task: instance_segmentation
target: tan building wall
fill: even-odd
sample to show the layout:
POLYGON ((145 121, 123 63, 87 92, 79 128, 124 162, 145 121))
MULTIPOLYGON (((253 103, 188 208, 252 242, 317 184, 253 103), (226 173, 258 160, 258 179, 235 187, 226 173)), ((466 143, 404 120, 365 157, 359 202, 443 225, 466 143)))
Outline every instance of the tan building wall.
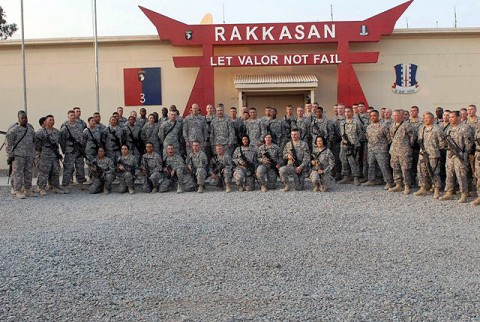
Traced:
MULTIPOLYGON (((418 105, 423 110, 432 110, 437 106, 457 109, 472 103, 479 103, 478 85, 480 81, 480 29, 446 30, 436 29, 432 30, 396 30, 392 36, 383 38, 379 43, 353 44, 350 51, 380 51, 378 64, 357 64, 354 68, 370 105, 377 107, 403 108, 418 105), (417 79, 421 88, 417 94, 392 94, 391 87, 395 80, 394 64, 411 63, 418 65, 417 79)), ((82 116, 85 120, 95 111, 94 56, 92 39, 29 40, 26 47, 28 108, 29 120, 37 129, 39 117, 52 113, 60 125, 66 118, 66 111, 75 106, 82 106, 82 116)), ((174 68, 172 56, 201 55, 201 48, 174 47, 170 43, 161 41, 155 36, 139 37, 113 37, 100 39, 99 48, 100 108, 104 122, 115 108, 124 104, 123 69, 137 67, 162 67, 162 93, 164 106, 174 104, 183 111, 197 75, 198 68, 174 68)), ((222 102, 227 106, 238 106, 238 93, 234 85, 235 76, 241 74, 314 74, 318 79, 318 87, 314 98, 331 113, 331 106, 336 103, 337 87, 337 70, 335 65, 318 66, 252 67, 215 68, 215 93, 216 103, 222 102)), ((21 54, 19 41, 0 41, 0 129, 5 129, 16 120, 16 112, 23 107, 21 54)), ((335 52, 335 46, 330 45, 238 46, 216 48, 215 54, 265 54, 335 52)), ((5 153, 0 153, 0 168, 6 168, 5 153)), ((159 111, 161 107, 147 107, 148 111, 159 111)), ((125 108, 125 115, 134 108, 125 108)))

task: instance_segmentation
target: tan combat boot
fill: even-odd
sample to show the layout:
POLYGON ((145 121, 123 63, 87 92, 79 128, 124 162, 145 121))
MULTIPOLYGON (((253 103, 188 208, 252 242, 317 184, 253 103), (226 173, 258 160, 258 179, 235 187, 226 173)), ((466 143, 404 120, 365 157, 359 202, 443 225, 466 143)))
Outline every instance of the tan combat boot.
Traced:
POLYGON ((480 197, 478 197, 473 201, 471 203, 472 206, 476 206, 480 205, 480 197))
POLYGON ((313 186, 313 192, 318 192, 319 190, 319 184, 318 183, 314 183, 313 186))
POLYGON ((46 190, 42 189, 39 189, 39 195, 42 196, 47 196, 47 194, 46 190))
POLYGON ((448 191, 441 197, 438 199, 444 201, 449 200, 453 200, 454 196, 453 198, 453 191, 450 190, 448 191))
POLYGON ((440 193, 440 188, 435 187, 434 190, 433 200, 434 199, 439 199, 440 193))
POLYGON ((203 185, 199 185, 197 192, 199 193, 203 193, 204 191, 204 186, 203 185))
POLYGON ((351 177, 349 176, 344 176, 343 179, 338 182, 338 184, 346 184, 350 182, 351 182, 351 177))
POLYGON ((184 191, 183 185, 179 183, 178 182, 177 189, 177 194, 183 193, 184 191))
POLYGON ((323 184, 320 184, 319 190, 321 191, 319 192, 326 192, 327 191, 327 187, 323 184))
POLYGON ((375 183, 377 182, 368 180, 367 182, 363 183, 362 182, 362 186, 374 186, 377 184, 375 183))
POLYGON ((393 183, 386 183, 384 187, 384 190, 388 190, 387 191, 392 188, 393 188, 393 183))
POLYGON ((266 185, 261 185, 261 190, 260 188, 261 192, 267 192, 267 188, 266 185))
POLYGON ((288 181, 287 181, 284 183, 285 185, 284 189, 281 189, 285 192, 288 192, 290 190, 290 186, 288 181))
POLYGON ((19 199, 25 199, 27 198, 25 194, 24 193, 20 191, 16 191, 15 194, 16 198, 19 199))
POLYGON ((409 195, 410 193, 410 189, 409 185, 405 185, 404 188, 403 194, 405 195, 409 195))
POLYGON ((230 193, 232 191, 231 188, 230 183, 226 183, 225 190, 226 193, 230 193))
POLYGON ((156 186, 153 186, 151 193, 157 193, 159 189, 158 185, 154 185, 156 186))
POLYGON ((458 203, 466 203, 467 201, 468 193, 463 193, 462 191, 460 199, 459 198, 458 203))
POLYGON ((426 196, 428 192, 425 186, 426 185, 422 185, 419 190, 415 193, 413 194, 416 196, 426 196))
POLYGON ((402 188, 402 184, 399 180, 394 187, 388 189, 388 192, 398 192, 402 191, 403 187, 402 188))
POLYGON ((354 177, 354 182, 352 183, 356 186, 359 186, 361 184, 359 178, 358 177, 354 177))
POLYGON ((24 195, 27 197, 38 197, 38 195, 34 192, 29 189, 25 189, 24 195))
POLYGON ((133 187, 129 187, 128 190, 128 191, 130 195, 135 194, 135 191, 133 187))

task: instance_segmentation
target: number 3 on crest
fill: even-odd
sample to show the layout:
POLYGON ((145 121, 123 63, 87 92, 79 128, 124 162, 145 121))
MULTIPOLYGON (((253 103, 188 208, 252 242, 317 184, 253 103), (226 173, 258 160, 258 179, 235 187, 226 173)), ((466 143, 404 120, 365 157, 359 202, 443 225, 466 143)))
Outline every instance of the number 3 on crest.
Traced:
POLYGON ((145 103, 146 100, 145 95, 144 93, 140 93, 140 103, 143 103, 141 104, 145 103))

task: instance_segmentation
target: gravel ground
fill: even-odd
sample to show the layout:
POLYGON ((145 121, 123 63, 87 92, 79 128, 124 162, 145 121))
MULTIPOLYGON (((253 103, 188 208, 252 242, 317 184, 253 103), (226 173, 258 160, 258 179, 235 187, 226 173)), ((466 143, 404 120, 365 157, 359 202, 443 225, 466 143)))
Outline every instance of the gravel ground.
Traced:
POLYGON ((480 209, 468 205, 384 192, 381 187, 363 188, 337 186, 329 193, 271 191, 265 194, 258 192, 231 193, 215 192, 211 187, 202 195, 194 193, 138 194, 132 196, 116 194, 92 196, 82 192, 16 201, 4 187, 0 188, 0 321, 259 321, 283 320, 298 321, 338 320, 345 321, 480 321, 480 209))

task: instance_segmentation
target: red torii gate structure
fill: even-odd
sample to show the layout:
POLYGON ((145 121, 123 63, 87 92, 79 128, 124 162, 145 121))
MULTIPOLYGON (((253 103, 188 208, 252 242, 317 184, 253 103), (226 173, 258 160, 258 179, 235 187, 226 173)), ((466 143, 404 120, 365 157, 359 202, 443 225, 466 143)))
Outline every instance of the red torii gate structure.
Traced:
MULTIPOLYGON (((214 67, 241 67, 237 56, 231 56, 229 64, 220 65, 212 63, 222 61, 222 58, 214 55, 214 47, 222 45, 261 45, 284 44, 310 44, 337 43, 337 57, 342 58, 337 64, 338 71, 337 90, 337 101, 350 105, 356 102, 367 101, 352 64, 365 63, 377 63, 380 52, 350 52, 350 43, 379 42, 381 37, 391 34, 397 21, 414 0, 411 0, 363 21, 288 23, 234 24, 188 25, 140 6, 140 8, 156 27, 160 39, 169 41, 175 46, 202 46, 203 56, 195 56, 173 57, 175 68, 200 67, 195 83, 188 100, 184 115, 188 115, 190 106, 194 103, 198 104, 205 115, 205 105, 214 103, 214 67)), ((318 65, 318 62, 309 57, 301 65, 318 65)), ((268 63, 261 66, 282 66, 268 63)))

